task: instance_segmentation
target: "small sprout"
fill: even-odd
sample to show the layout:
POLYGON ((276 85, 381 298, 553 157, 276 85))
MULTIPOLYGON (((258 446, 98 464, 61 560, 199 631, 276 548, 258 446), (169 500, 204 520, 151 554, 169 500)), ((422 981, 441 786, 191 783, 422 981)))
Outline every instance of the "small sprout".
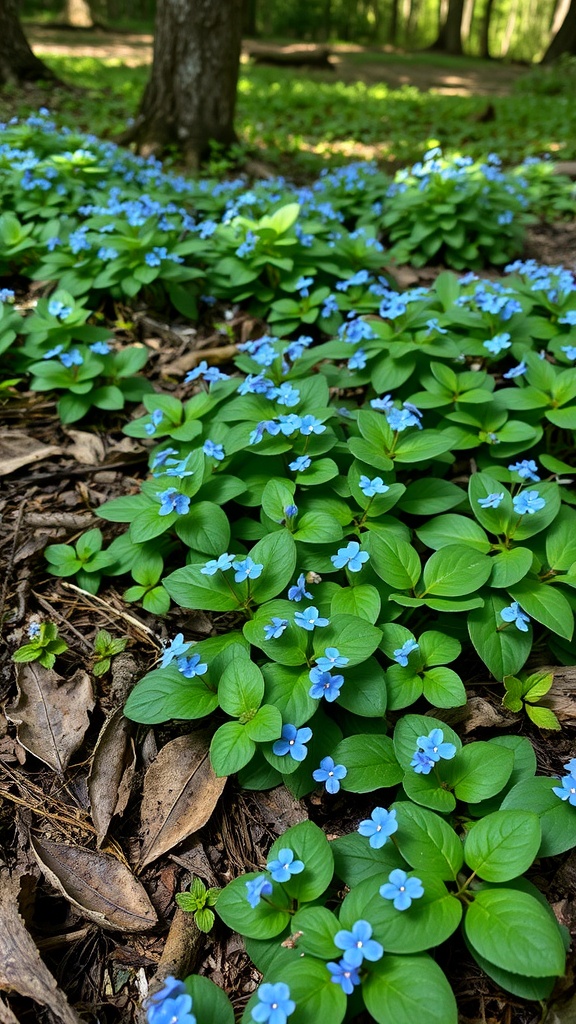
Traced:
POLYGON ((554 712, 548 707, 541 705, 540 702, 548 693, 553 683, 553 674, 536 672, 523 679, 513 676, 507 676, 504 680, 505 694, 502 700, 503 706, 512 712, 520 712, 524 709, 531 721, 540 729, 560 731, 561 726, 554 712))
POLYGON ((128 637, 117 639, 113 638, 107 630, 102 629, 98 633, 95 639, 94 646, 94 662, 92 671, 95 676, 100 676, 105 674, 110 669, 112 657, 124 651, 128 642, 128 637))
POLYGON ((221 890, 217 888, 207 888, 200 878, 193 877, 188 891, 177 893, 175 899, 180 909, 194 915, 195 924, 201 932, 208 933, 213 927, 215 916, 210 908, 215 906, 221 890))
POLYGON ((55 663, 56 655, 63 653, 68 649, 67 643, 59 638, 56 624, 49 622, 40 623, 31 621, 28 631, 29 642, 17 649, 12 656, 12 660, 17 663, 22 663, 36 661, 46 669, 52 669, 55 663))

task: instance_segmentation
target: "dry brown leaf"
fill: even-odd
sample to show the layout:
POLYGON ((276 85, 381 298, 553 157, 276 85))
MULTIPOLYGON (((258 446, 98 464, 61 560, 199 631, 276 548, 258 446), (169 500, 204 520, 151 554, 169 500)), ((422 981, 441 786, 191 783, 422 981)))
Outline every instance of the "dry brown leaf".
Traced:
MULTIPOLYGON (((18 912, 18 883, 5 872, 0 872, 0 989, 4 991, 13 991, 38 1003, 49 1008, 54 1016, 63 1024, 81 1024, 80 1019, 70 1006, 63 992, 59 989, 55 980, 41 959, 39 953, 18 912)), ((2 1005, 0 1012, 0 1019, 9 1022, 17 1019, 2 1005)))
POLYGON ((38 462, 51 456, 61 454, 62 450, 58 445, 47 445, 21 431, 5 429, 0 431, 0 476, 8 475, 29 464, 38 462))
POLYGON ((135 750, 132 738, 133 725, 124 715, 120 707, 106 721, 101 731, 94 751, 88 783, 92 819, 97 830, 98 846, 102 845, 113 817, 122 814, 126 807, 129 797, 135 769, 135 750))
POLYGON ((66 432, 73 442, 66 450, 66 454, 71 456, 79 463, 94 466, 104 461, 106 454, 104 443, 99 435, 85 431, 81 431, 72 429, 68 429, 66 432))
POLYGON ((94 697, 90 676, 79 668, 70 679, 64 679, 55 672, 33 663, 17 664, 18 701, 6 710, 7 717, 17 725, 18 739, 23 747, 54 770, 61 773, 65 770, 73 753, 80 747, 89 724, 88 712, 94 708, 94 697))
POLYGON ((142 885, 125 865, 112 856, 80 847, 31 838, 31 845, 41 869, 53 886, 86 917, 105 928, 127 932, 138 932, 150 929, 157 923, 157 915, 142 885))
POLYGON ((140 860, 141 866, 145 866, 175 846, 204 825, 209 819, 226 782, 226 778, 217 778, 209 761, 209 735, 204 732, 197 732, 174 739, 163 747, 145 776, 141 814, 141 822, 143 830, 143 843, 140 860))

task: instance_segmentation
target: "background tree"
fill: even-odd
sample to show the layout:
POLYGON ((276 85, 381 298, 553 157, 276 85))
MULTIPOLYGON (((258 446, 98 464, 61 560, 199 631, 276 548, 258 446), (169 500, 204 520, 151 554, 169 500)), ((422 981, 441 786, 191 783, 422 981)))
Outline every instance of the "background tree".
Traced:
POLYGON ((139 151, 145 153, 160 153, 170 146, 177 147, 190 167, 195 167, 207 152, 211 141, 228 146, 237 139, 233 125, 241 44, 242 0, 158 0, 151 76, 145 91, 135 123, 120 141, 135 142, 139 151))
POLYGON ((449 0, 445 19, 441 27, 437 38, 432 48, 436 50, 441 50, 451 54, 458 55, 463 54, 462 33, 462 22, 464 11, 465 0, 449 0))
POLYGON ((0 0, 0 86, 8 83, 19 84, 26 81, 44 80, 53 82, 57 81, 56 77, 48 67, 38 58, 33 53, 26 39, 19 20, 17 0, 0 0))
POLYGON ((571 0, 564 19, 558 30, 552 39, 544 55, 542 62, 547 63, 556 59, 564 53, 576 54, 576 0, 571 0))

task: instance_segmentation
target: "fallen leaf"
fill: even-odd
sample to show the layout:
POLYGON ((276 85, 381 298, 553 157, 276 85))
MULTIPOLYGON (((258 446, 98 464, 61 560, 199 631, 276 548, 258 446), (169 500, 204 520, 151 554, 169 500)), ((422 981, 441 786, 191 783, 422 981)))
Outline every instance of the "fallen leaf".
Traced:
POLYGON ((146 866, 199 829, 208 821, 224 787, 227 778, 217 778, 209 761, 209 735, 205 732, 197 732, 176 738, 163 747, 147 772, 144 782, 141 821, 143 832, 143 843, 140 860, 140 866, 146 866))
POLYGON ((152 928, 157 922, 157 916, 144 888, 127 867, 112 856, 80 847, 31 838, 32 848, 41 869, 53 886, 86 917, 105 928, 127 932, 138 932, 152 928))
POLYGON ((19 1024, 17 1019, 7 1005, 0 998, 0 1024, 19 1024))
POLYGON ((66 450, 66 454, 71 456, 79 463, 94 466, 104 461, 106 453, 104 443, 99 435, 85 431, 81 431, 72 429, 68 429, 66 433, 71 438, 73 443, 66 450))
POLYGON ((135 750, 132 738, 133 725, 124 715, 120 707, 109 717, 102 727, 94 752, 88 782, 92 820, 97 830, 98 846, 102 845, 113 817, 122 814, 126 807, 130 794, 135 768, 135 750))
MULTIPOLYGON (((49 1008, 62 1024, 81 1024, 80 1019, 69 1004, 63 992, 59 989, 55 980, 41 959, 39 953, 18 912, 18 883, 5 872, 0 872, 0 989, 17 993, 49 1008)), ((0 1003, 0 1020, 9 1024, 17 1019, 4 1005, 0 1003)))
POLYGON ((1 430, 0 435, 0 476, 9 475, 24 466, 38 462, 51 456, 61 454, 62 450, 58 445, 46 445, 35 438, 20 431, 14 430, 1 430))
POLYGON ((73 753, 80 747, 89 724, 88 712, 94 708, 94 698, 91 679, 85 671, 78 669, 70 679, 64 679, 55 672, 33 662, 16 665, 16 674, 18 689, 17 703, 6 709, 6 716, 17 726, 18 740, 23 747, 58 773, 62 773, 67 766, 73 753))

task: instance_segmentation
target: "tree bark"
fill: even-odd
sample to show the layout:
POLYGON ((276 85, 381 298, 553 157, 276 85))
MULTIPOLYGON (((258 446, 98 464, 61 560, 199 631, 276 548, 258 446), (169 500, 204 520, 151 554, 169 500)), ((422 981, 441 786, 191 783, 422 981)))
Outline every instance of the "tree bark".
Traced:
POLYGON ((576 0, 572 0, 563 22, 555 36, 552 39, 542 59, 542 63, 549 63, 556 59, 565 53, 576 54, 576 0))
POLYGON ((49 68, 38 58, 34 55, 26 39, 19 20, 17 0, 0 0, 0 86, 7 84, 20 84, 26 81, 32 81, 43 80, 56 82, 57 78, 49 68))
POLYGON ((90 28, 94 27, 94 22, 90 8, 87 0, 66 0, 64 15, 64 20, 66 24, 73 28, 90 28))
POLYGON ((439 50, 455 55, 461 55, 463 52, 462 37, 462 21, 463 17, 465 0, 449 0, 446 19, 440 29, 438 37, 430 49, 439 50))
POLYGON ((480 43, 479 41, 480 51, 479 56, 485 59, 489 59, 491 55, 490 52, 490 43, 489 39, 491 18, 494 6, 494 0, 487 0, 480 28, 480 43))
POLYGON ((242 0, 158 0, 152 70, 135 123, 121 138, 121 142, 135 142, 139 151, 146 154, 160 153, 170 146, 177 146, 189 167, 195 167, 208 152, 211 140, 226 146, 237 140, 233 125, 241 44, 242 0))

